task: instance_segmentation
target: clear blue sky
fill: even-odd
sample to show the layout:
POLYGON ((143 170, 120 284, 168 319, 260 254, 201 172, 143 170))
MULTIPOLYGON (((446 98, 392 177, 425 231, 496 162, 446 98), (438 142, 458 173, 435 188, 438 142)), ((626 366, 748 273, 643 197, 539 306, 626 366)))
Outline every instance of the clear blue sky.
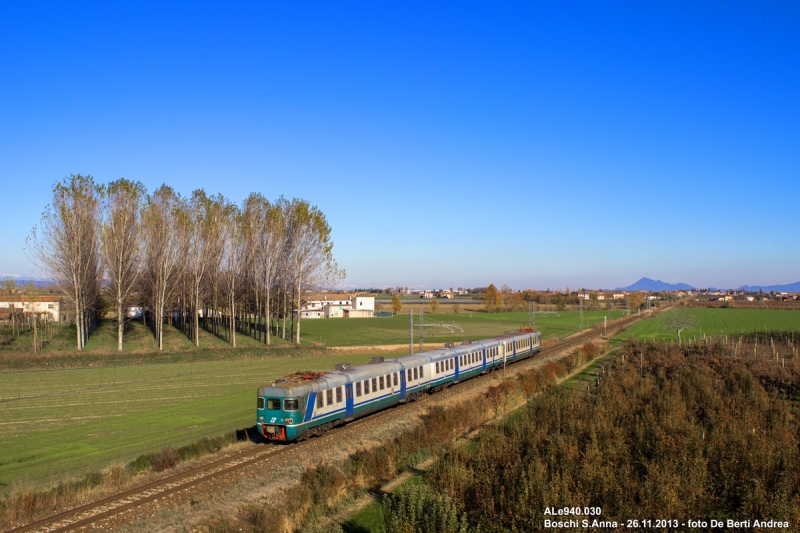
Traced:
POLYGON ((0 245, 0 273, 35 274, 21 248, 50 197, 52 183, 70 174, 89 173, 102 183, 121 177, 142 181, 150 191, 165 182, 186 194, 199 187, 241 201, 250 191, 305 198, 323 209, 334 231, 335 254, 351 285, 476 286, 507 283, 516 288, 624 286, 643 276, 704 286, 789 283, 800 280, 799 194, 800 144, 800 11, 795 3, 600 2, 432 3, 259 2, 221 3, 57 3, 3 2, 0 7, 0 208, 3 230, 0 245))

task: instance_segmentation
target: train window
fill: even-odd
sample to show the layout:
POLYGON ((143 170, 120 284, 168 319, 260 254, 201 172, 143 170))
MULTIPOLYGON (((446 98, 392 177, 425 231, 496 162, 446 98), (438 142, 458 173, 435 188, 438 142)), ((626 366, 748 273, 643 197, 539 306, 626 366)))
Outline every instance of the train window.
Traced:
POLYGON ((368 380, 364 380, 364 394, 366 395, 370 393, 370 381, 368 380))
POLYGON ((384 376, 380 376, 379 380, 379 384, 380 390, 382 390, 386 387, 385 386, 384 376))
POLYGON ((295 411, 299 410, 299 400, 297 399, 286 399, 288 400, 284 400, 284 409, 287 411, 295 411))
POLYGON ((418 369, 419 368, 415 367, 413 369, 413 379, 416 380, 418 379, 418 369))
POLYGON ((355 390, 356 388, 356 396, 359 397, 362 395, 362 384, 361 382, 357 382, 356 385, 355 390))
POLYGON ((265 401, 263 397, 258 397, 257 400, 257 409, 264 409, 265 405, 265 401))
POLYGON ((333 391, 334 390, 330 389, 326 391, 326 405, 330 406, 331 405, 333 404, 333 391))
POLYGON ((271 398, 267 400, 267 408, 271 410, 280 410, 281 408, 281 399, 271 398))
POLYGON ((322 391, 321 391, 317 393, 316 400, 316 407, 321 409, 324 405, 323 400, 323 395, 322 391))
POLYGON ((372 378, 372 389, 373 393, 378 391, 377 384, 377 378, 372 378))
POLYGON ((336 401, 337 403, 341 403, 342 401, 342 387, 337 387, 336 390, 336 401))
POLYGON ((440 373, 440 366, 439 362, 436 362, 435 367, 435 371, 437 374, 440 373))
POLYGON ((406 372, 406 380, 407 382, 412 380, 412 376, 411 369, 407 369, 406 372))
POLYGON ((420 373, 420 378, 424 378, 424 366, 419 366, 420 370, 419 375, 420 373))
POLYGON ((398 373, 394 373, 393 376, 393 380, 394 386, 398 386, 398 373))

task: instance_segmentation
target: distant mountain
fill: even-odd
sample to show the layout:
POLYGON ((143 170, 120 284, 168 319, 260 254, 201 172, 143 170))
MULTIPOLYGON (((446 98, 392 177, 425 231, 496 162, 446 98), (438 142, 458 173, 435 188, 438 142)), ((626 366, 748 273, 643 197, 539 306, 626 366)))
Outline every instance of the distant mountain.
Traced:
POLYGON ((760 289, 764 292, 768 292, 772 291, 779 292, 800 292, 800 281, 790 284, 783 285, 761 286, 748 286, 746 285, 739 288, 738 290, 743 290, 749 292, 758 292, 760 289))
POLYGON ((654 280, 644 277, 639 280, 635 283, 627 287, 618 288, 617 290, 632 291, 642 290, 655 292, 664 291, 687 290, 691 290, 695 287, 684 283, 672 284, 664 282, 660 280, 654 280))
POLYGON ((6 280, 10 279, 14 279, 20 286, 24 283, 28 283, 32 282, 37 287, 42 287, 50 285, 53 283, 51 279, 37 278, 27 276, 11 274, 0 273, 0 283, 6 280))

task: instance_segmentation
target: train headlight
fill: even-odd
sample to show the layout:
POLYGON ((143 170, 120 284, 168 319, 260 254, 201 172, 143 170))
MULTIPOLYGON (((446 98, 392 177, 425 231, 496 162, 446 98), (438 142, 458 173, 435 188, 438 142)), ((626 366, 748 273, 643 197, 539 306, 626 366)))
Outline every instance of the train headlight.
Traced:
POLYGON ((293 419, 291 418, 286 418, 285 421, 288 424, 293 424, 293 419))
POLYGON ((259 421, 263 421, 264 420, 264 416, 259 416, 259 421))

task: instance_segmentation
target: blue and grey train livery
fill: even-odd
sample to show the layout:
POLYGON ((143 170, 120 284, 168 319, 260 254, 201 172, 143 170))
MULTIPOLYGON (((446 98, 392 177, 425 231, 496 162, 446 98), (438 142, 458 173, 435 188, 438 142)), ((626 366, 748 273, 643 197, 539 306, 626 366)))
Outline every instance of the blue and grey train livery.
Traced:
POLYGON ((292 441, 320 434, 338 425, 400 403, 414 400, 427 393, 431 393, 513 362, 532 356, 541 350, 541 334, 531 328, 493 338, 477 341, 466 341, 460 345, 448 344, 441 348, 388 360, 377 356, 368 364, 352 367, 347 364, 339 364, 334 372, 300 372, 285 377, 258 389, 257 404, 257 429, 267 440, 292 441))

